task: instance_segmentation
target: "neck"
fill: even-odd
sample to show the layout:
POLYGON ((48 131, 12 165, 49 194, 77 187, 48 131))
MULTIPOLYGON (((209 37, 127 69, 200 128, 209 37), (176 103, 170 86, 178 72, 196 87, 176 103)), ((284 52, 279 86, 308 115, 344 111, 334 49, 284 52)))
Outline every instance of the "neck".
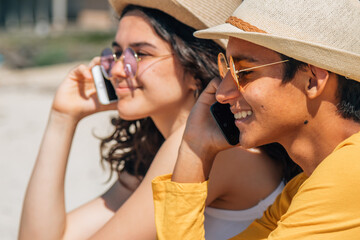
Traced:
POLYGON ((184 112, 172 114, 171 112, 168 112, 163 115, 164 114, 158 114, 154 116, 151 117, 154 122, 154 123, 158 129, 165 139, 167 139, 174 132, 178 129, 183 126, 185 126, 187 118, 189 114, 189 111, 188 113, 184 112))
POLYGON ((186 100, 183 101, 181 107, 175 106, 170 106, 165 109, 164 108, 160 111, 157 113, 152 114, 151 117, 154 122, 154 123, 165 139, 167 139, 173 133, 180 128, 185 126, 188 117, 193 106, 195 102, 195 98, 192 96, 186 100))
POLYGON ((301 167, 307 176, 310 176, 316 168, 336 147, 340 143, 354 134, 360 131, 360 124, 353 121, 344 119, 338 116, 334 116, 333 118, 327 118, 326 121, 320 121, 321 124, 316 124, 316 121, 309 121, 308 125, 304 127, 301 131, 280 142, 288 152, 290 157, 301 167))

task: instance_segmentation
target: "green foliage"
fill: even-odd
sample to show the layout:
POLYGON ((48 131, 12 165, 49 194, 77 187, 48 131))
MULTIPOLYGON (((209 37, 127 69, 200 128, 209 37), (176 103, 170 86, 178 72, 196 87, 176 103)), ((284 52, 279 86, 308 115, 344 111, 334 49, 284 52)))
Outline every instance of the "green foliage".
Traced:
POLYGON ((76 61, 86 61, 91 59, 95 56, 98 56, 103 48, 109 47, 115 36, 115 31, 99 32, 67 31, 61 34, 54 34, 44 37, 38 36, 32 33, 19 32, 15 33, 0 33, 0 54, 3 55, 5 65, 14 68, 23 68, 37 66, 41 66, 76 61))

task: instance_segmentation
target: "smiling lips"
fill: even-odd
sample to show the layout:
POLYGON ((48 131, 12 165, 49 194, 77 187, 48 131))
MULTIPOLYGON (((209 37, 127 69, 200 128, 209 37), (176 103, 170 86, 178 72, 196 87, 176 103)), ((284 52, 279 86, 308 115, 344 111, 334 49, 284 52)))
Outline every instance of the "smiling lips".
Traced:
POLYGON ((242 111, 234 114, 234 118, 237 120, 240 120, 246 118, 248 116, 250 116, 254 113, 250 110, 246 110, 248 111, 242 111))
POLYGON ((114 87, 118 89, 125 89, 136 90, 134 89, 139 88, 139 86, 135 86, 131 80, 127 78, 123 79, 115 79, 115 82, 114 87))

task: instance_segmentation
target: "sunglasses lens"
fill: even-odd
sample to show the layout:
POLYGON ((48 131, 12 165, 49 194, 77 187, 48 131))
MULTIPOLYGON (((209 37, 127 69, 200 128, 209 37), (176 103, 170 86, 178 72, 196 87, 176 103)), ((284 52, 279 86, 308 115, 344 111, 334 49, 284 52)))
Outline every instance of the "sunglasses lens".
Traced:
POLYGON ((136 54, 133 49, 129 48, 128 48, 123 52, 124 60, 124 69, 127 76, 131 78, 135 77, 137 70, 137 61, 136 54))
POLYGON ((219 73, 221 78, 224 78, 228 71, 228 67, 226 59, 223 53, 219 53, 218 58, 218 65, 219 73))
POLYGON ((236 84, 238 88, 239 89, 240 89, 240 85, 237 73, 236 74, 236 70, 234 62, 232 57, 230 55, 230 69, 233 79, 236 84))
POLYGON ((107 48, 103 50, 101 54, 100 61, 102 68, 103 74, 106 78, 110 78, 112 76, 111 73, 112 68, 115 62, 114 63, 114 59, 112 51, 110 48, 107 48))

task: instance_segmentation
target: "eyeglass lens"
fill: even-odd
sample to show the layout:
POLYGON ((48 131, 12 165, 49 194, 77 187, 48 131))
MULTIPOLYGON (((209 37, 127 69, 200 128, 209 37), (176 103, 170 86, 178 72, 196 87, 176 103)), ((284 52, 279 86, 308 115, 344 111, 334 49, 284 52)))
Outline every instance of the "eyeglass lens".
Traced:
POLYGON ((137 70, 137 59, 136 54, 133 49, 129 48, 125 49, 122 54, 120 53, 116 53, 114 54, 110 48, 107 48, 102 51, 100 59, 100 65, 101 63, 103 73, 106 78, 111 78, 112 76, 111 72, 113 67, 114 67, 116 61, 121 60, 122 60, 124 68, 125 73, 127 77, 131 78, 135 77, 137 70))
POLYGON ((238 86, 238 88, 240 84, 239 81, 238 74, 237 74, 234 62, 232 56, 230 56, 230 67, 231 65, 230 69, 233 79, 235 79, 238 86))
POLYGON ((218 62, 219 74, 221 78, 224 78, 227 73, 229 70, 230 69, 231 74, 234 81, 238 88, 240 89, 239 79, 238 79, 237 75, 234 71, 235 67, 231 57, 230 61, 231 67, 229 68, 229 66, 227 62, 227 60, 224 54, 223 53, 219 53, 218 58, 218 62))
POLYGON ((223 53, 219 53, 218 58, 218 63, 219 73, 221 78, 224 78, 226 74, 229 69, 226 59, 223 53))

